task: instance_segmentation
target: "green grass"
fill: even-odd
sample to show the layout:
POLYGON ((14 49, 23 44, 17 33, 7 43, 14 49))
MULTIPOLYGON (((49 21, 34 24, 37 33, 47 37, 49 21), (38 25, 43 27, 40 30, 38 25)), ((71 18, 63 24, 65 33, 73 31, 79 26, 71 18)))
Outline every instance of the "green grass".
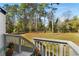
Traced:
POLYGON ((32 42, 34 37, 42 38, 46 38, 50 39, 54 40, 52 39, 56 39, 59 40, 57 39, 62 40, 67 40, 72 41, 78 45, 79 45, 79 33, 25 33, 27 34, 22 34, 22 36, 32 42))

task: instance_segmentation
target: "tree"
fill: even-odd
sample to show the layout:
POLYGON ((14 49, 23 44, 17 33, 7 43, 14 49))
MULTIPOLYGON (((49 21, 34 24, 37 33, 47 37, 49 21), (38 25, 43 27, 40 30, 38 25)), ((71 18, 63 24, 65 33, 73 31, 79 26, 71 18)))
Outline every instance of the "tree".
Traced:
MULTIPOLYGON (((46 28, 45 23, 46 25, 45 20, 47 16, 47 13, 45 9, 48 5, 49 4, 43 4, 45 3, 41 4, 37 3, 39 4, 35 3, 36 4, 30 3, 25 4, 27 3, 23 3, 21 4, 17 4, 9 5, 9 7, 7 8, 8 5, 6 5, 6 8, 4 9, 6 9, 8 13, 7 12, 7 20, 10 21, 8 20, 9 18, 11 23, 10 23, 12 26, 12 31, 10 32, 18 32, 16 33, 22 32, 26 32, 39 31, 46 31, 46 28), (42 16, 44 18, 44 22, 42 18, 42 16)), ((55 25, 53 24, 57 21, 54 20, 48 23, 52 23, 51 24, 49 24, 49 28, 50 26, 52 30, 52 28, 55 29, 53 27, 57 25, 55 25), (51 27, 52 24, 53 26, 51 27)), ((53 12, 51 10, 50 14, 51 12, 51 17, 48 17, 52 20, 53 19, 52 16, 53 16, 53 12)), ((50 9, 52 10, 52 6, 50 9)))
MULTIPOLYGON (((52 4, 48 4, 47 8, 51 10, 48 12, 49 17, 48 15, 48 19, 51 19, 49 21, 49 25, 52 21, 52 26, 51 24, 52 28, 52 30, 51 28, 52 32, 55 32, 54 27, 55 18, 55 14, 54 13, 56 12, 57 8, 56 9, 54 5, 56 4, 50 3, 52 4)), ((56 5, 58 5, 57 3, 56 5)))
POLYGON ((8 18, 11 16, 6 16, 6 32, 9 33, 13 33, 14 27, 14 25, 11 19, 12 18, 8 18))
POLYGON ((24 24, 23 20, 18 20, 15 26, 14 33, 23 33, 24 29, 24 24))
POLYGON ((6 7, 4 7, 7 12, 6 17, 6 32, 9 33, 13 33, 14 28, 14 24, 12 19, 13 17, 13 15, 10 11, 11 6, 7 4, 3 5, 6 7))
POLYGON ((55 33, 58 32, 58 22, 59 20, 58 17, 54 23, 54 27, 53 28, 55 33))

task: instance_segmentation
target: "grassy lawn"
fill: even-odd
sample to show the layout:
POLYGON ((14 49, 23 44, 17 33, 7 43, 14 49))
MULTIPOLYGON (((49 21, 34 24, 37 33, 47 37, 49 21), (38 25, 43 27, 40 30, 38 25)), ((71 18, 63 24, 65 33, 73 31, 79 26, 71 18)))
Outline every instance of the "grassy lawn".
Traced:
POLYGON ((62 40, 67 40, 72 41, 78 45, 79 45, 79 33, 25 33, 27 34, 22 34, 22 36, 32 42, 34 37, 42 38, 46 38, 50 39, 54 40, 52 39, 56 39, 59 40, 57 39, 62 40))

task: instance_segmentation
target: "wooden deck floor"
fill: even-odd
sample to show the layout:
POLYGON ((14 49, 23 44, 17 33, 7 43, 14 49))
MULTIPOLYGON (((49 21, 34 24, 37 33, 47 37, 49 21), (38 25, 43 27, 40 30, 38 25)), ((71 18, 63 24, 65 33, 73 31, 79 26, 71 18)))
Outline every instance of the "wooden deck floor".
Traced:
POLYGON ((33 53, 31 52, 23 51, 20 53, 13 56, 29 56, 33 53))

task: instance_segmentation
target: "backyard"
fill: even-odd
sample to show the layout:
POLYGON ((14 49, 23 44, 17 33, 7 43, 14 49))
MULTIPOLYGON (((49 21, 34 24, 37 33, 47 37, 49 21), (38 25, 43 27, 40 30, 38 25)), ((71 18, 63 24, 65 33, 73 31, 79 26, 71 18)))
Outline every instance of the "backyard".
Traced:
POLYGON ((54 40, 52 39, 63 40, 68 40, 73 42, 77 44, 78 46, 79 44, 79 33, 25 33, 27 34, 22 34, 23 37, 32 42, 34 37, 41 38, 46 38, 51 39, 54 40))
POLYGON ((0 47, 1 48, 0 51, 2 51, 10 42, 14 43, 15 47, 15 51, 17 52, 21 52, 22 51, 21 55, 30 55, 26 52, 33 52, 33 51, 36 47, 40 49, 41 52, 39 52, 43 55, 47 55, 46 54, 50 56, 51 55, 57 56, 60 55, 64 56, 64 55, 68 56, 69 55, 79 55, 79 50, 78 52, 79 48, 79 10, 78 8, 79 4, 76 4, 72 3, 74 4, 68 3, 69 4, 62 3, 64 4, 60 3, 20 3, 14 4, 14 3, 12 4, 2 4, 3 6, 0 5, 1 8, 0 9, 0 14, 1 12, 0 17, 2 17, 0 23, 1 23, 0 30, 0 45, 3 47, 0 47), (4 14, 4 9, 6 13, 7 12, 8 13, 4 14), (42 38, 40 39, 33 39, 35 38, 42 38), (4 35, 4 37, 1 35, 5 34, 4 35), (45 40, 41 39, 44 38, 45 38, 45 40), (2 39, 4 38, 4 40, 2 39), (71 9, 72 8, 74 9, 71 9), (47 39, 49 40, 46 40, 47 39))

